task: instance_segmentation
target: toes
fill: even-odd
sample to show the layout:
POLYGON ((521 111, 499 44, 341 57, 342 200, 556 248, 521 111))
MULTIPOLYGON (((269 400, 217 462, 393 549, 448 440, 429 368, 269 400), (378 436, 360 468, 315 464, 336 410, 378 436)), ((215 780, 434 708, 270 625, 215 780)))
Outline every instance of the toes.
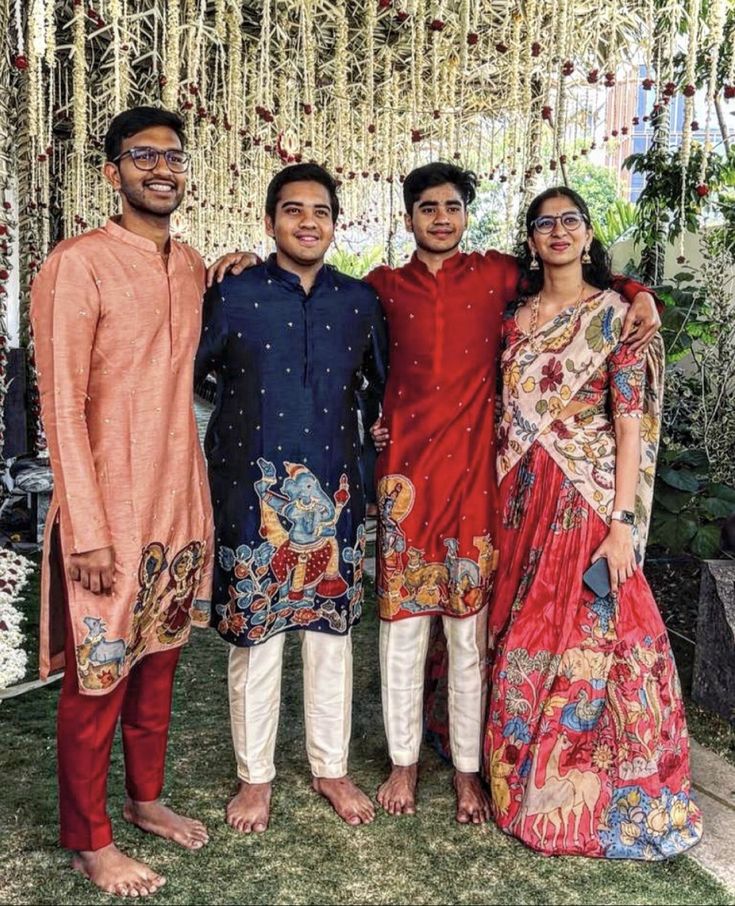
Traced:
POLYGON ((259 821, 255 822, 252 828, 255 833, 264 833, 267 829, 267 822, 259 821))
POLYGON ((138 882, 138 886, 144 886, 151 893, 156 891, 166 883, 166 878, 153 872, 147 871, 142 873, 138 882))

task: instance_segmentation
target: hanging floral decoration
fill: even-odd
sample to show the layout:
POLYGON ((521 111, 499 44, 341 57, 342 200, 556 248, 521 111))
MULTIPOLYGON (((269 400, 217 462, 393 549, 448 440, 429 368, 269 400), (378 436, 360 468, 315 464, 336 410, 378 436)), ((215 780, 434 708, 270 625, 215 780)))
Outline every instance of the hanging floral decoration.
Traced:
MULTIPOLYGON (((100 175, 102 137, 111 114, 133 103, 163 104, 184 114, 193 158, 188 200, 175 221, 178 231, 206 254, 261 241, 261 205, 266 182, 283 163, 312 159, 329 165, 342 179, 347 228, 368 228, 384 210, 399 218, 401 205, 388 203, 409 168, 431 157, 458 158, 485 177, 507 183, 510 210, 540 175, 556 172, 563 180, 566 161, 587 152, 582 135, 601 91, 614 87, 621 64, 643 54, 649 87, 658 86, 651 33, 664 0, 628 0, 612 6, 586 0, 531 0, 527 3, 459 0, 240 0, 84 0, 1 0, 9 9, 9 55, 23 83, 15 125, 28 135, 21 189, 22 205, 35 214, 31 252, 24 257, 25 278, 32 276, 51 239, 100 223, 115 205, 100 175), (497 140, 487 142, 487 123, 493 123, 497 140)), ((728 0, 711 0, 704 29, 697 29, 701 0, 686 0, 688 31, 674 51, 688 54, 684 82, 673 87, 686 97, 688 114, 696 54, 703 48, 712 60, 712 77, 706 87, 708 107, 725 95, 727 73, 717 64, 733 34, 726 28, 728 0)), ((626 134, 631 122, 613 123, 612 138, 626 134)), ((685 157, 692 130, 686 125, 682 139, 685 157)))
POLYGON ((186 200, 175 216, 175 230, 207 256, 237 247, 258 247, 262 240, 262 204, 268 180, 282 165, 309 159, 328 165, 340 179, 344 214, 340 230, 393 236, 401 219, 400 183, 412 166, 437 158, 460 160, 485 179, 503 183, 510 240, 519 206, 541 181, 565 181, 568 164, 603 143, 614 145, 649 118, 630 105, 616 103, 602 138, 591 126, 623 73, 642 73, 640 81, 660 110, 681 94, 686 105, 681 154, 686 159, 693 140, 693 93, 702 88, 706 96, 706 134, 712 146, 735 93, 734 7, 728 0, 622 0, 614 5, 585 0, 315 0, 0 0, 0 18, 6 47, 0 63, 0 94, 9 114, 0 120, 0 150, 10 137, 19 234, 23 237, 20 259, 22 341, 28 344, 27 307, 29 285, 51 242, 101 223, 117 205, 101 175, 103 135, 112 115, 129 105, 151 103, 175 109, 184 117, 192 160, 186 200), (704 53, 710 62, 707 84, 696 84, 697 60, 704 53), (656 34, 665 20, 667 35, 656 34))
POLYGON ((18 683, 24 678, 27 664, 27 655, 23 648, 24 636, 20 628, 24 617, 18 605, 22 603, 21 594, 28 581, 29 576, 35 571, 36 567, 30 560, 7 549, 0 549, 0 690, 18 683))

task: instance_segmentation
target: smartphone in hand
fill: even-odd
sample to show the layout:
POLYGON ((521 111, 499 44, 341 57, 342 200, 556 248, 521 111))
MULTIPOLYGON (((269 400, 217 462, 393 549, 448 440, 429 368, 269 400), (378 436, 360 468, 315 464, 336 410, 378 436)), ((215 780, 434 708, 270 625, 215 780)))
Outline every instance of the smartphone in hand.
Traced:
MULTIPOLYGON (((589 566, 583 575, 583 583, 598 597, 605 597, 611 593, 609 570, 607 558, 601 557, 589 566)), ((635 554, 637 564, 640 563, 641 558, 637 550, 635 554)))

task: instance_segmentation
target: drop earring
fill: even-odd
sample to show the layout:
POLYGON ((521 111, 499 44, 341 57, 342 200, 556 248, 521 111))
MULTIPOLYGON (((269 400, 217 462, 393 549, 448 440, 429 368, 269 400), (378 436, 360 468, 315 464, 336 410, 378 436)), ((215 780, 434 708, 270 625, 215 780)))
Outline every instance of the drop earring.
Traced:
POLYGON ((581 259, 581 263, 584 265, 592 264, 592 260, 590 254, 590 245, 588 244, 584 247, 584 252, 581 259))
POLYGON ((537 259, 536 250, 532 248, 531 251, 531 261, 529 265, 529 270, 536 271, 540 270, 540 266, 537 259))

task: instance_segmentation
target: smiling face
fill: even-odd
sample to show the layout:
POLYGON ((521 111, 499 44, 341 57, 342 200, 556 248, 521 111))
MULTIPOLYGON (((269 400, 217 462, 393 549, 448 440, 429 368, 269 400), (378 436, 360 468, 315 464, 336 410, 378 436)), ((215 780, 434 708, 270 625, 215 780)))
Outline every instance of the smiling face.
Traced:
POLYGON ((450 182, 424 190, 414 204, 411 214, 405 214, 406 229, 413 233, 417 246, 427 252, 440 255, 454 252, 461 240, 467 225, 467 212, 460 190, 450 182))
MULTIPOLYGON (((142 170, 137 167, 129 155, 124 155, 116 163, 107 161, 104 169, 105 175, 115 190, 120 192, 123 200, 123 209, 127 206, 143 213, 166 218, 178 208, 183 198, 186 182, 186 174, 172 172, 161 154, 153 170, 142 170)), ((122 141, 121 154, 136 148, 152 148, 161 151, 182 149, 181 141, 175 131, 165 126, 152 126, 122 141)))
POLYGON ((301 268, 321 264, 334 236, 333 214, 328 189, 319 182, 303 180, 286 183, 281 190, 277 199, 274 219, 266 214, 265 225, 267 234, 274 238, 278 252, 286 264, 291 263, 301 268))
POLYGON ((560 196, 546 199, 541 206, 536 219, 546 216, 556 217, 552 230, 545 234, 534 227, 528 239, 531 249, 535 248, 538 256, 545 266, 555 267, 568 265, 573 262, 580 261, 588 242, 592 240, 593 230, 584 220, 576 226, 571 223, 565 226, 561 218, 565 214, 577 214, 581 219, 581 213, 569 197, 560 196))

